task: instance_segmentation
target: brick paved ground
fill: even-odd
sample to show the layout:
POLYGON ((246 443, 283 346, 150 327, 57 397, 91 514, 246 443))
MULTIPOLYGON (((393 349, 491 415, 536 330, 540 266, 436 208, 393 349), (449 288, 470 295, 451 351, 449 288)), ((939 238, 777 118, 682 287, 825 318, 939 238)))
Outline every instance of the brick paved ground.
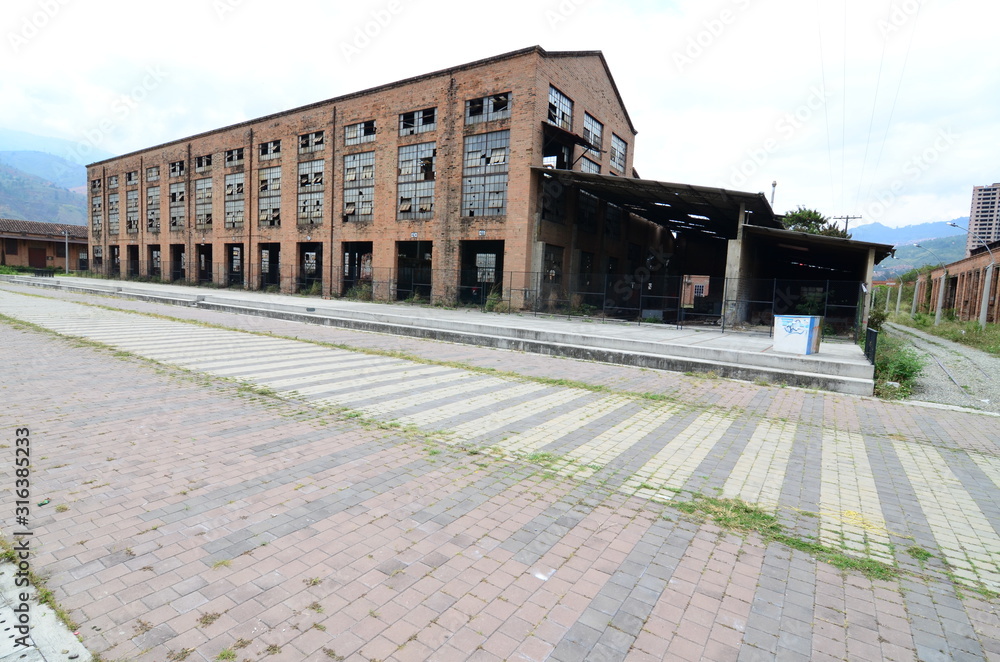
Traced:
MULTIPOLYGON (((1000 419, 977 414, 913 407, 845 396, 754 385, 119 300, 59 293, 29 297, 2 286, 0 313, 63 333, 3 323, 5 371, 0 379, 3 430, 29 424, 34 441, 33 490, 51 506, 34 509, 35 565, 80 626, 87 647, 112 660, 214 660, 229 648, 242 660, 541 660, 1000 659, 1000 623, 994 591, 1000 590, 1000 419), (677 507, 698 495, 742 498, 774 514, 795 538, 819 541, 855 560, 884 560, 901 574, 873 581, 855 570, 843 571, 798 549, 704 522, 677 507), (241 329, 366 348, 402 350, 421 357, 607 386, 605 391, 524 380, 82 306, 80 301, 178 317, 241 329)), ((11 504, 12 462, 3 464, 3 502, 11 504)))

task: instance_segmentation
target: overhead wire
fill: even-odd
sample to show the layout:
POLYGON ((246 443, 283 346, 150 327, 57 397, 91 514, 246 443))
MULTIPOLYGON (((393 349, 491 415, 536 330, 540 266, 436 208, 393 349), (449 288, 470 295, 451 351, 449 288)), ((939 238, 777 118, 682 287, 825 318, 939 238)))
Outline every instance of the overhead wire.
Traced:
POLYGON ((917 3, 917 8, 913 18, 913 24, 904 58, 903 64, 896 90, 890 109, 889 116, 886 126, 875 167, 871 183, 865 197, 866 199, 870 198, 876 179, 883 152, 887 141, 896 105, 904 78, 909 56, 916 32, 916 25, 922 3, 917 3))
MULTIPOLYGON (((835 190, 834 181, 834 174, 832 156, 832 147, 830 129, 829 114, 827 106, 824 102, 823 107, 823 111, 826 127, 827 146, 828 156, 828 167, 830 182, 831 206, 834 202, 834 194, 835 190)), ((822 13, 820 0, 816 0, 817 24, 819 48, 820 48, 821 74, 822 84, 825 96, 829 96, 825 75, 825 56, 823 46, 822 21, 822 13)))
POLYGON ((841 166, 840 205, 842 209, 846 203, 845 173, 846 169, 846 129, 847 83, 847 46, 848 24, 848 13, 847 6, 848 0, 844 0, 842 52, 843 97, 842 110, 842 143, 841 166))
MULTIPOLYGON (((860 193, 863 183, 868 154, 877 106, 881 77, 884 64, 886 48, 888 41, 888 31, 883 33, 883 41, 879 67, 877 77, 867 137, 866 138, 865 149, 860 176, 853 206, 853 211, 857 212, 857 208, 860 198, 860 193)), ((889 0, 889 7, 887 11, 887 24, 891 14, 894 0, 889 0)))

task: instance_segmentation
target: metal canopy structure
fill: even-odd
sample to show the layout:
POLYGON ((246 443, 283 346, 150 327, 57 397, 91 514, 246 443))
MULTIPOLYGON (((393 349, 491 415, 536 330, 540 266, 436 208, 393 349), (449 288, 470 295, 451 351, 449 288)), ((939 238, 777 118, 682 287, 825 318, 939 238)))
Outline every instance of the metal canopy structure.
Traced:
POLYGON ((719 239, 736 239, 741 205, 746 213, 745 224, 778 229, 782 227, 763 193, 755 194, 724 189, 629 178, 534 166, 533 169, 563 186, 579 188, 619 206, 630 212, 662 226, 675 233, 696 233, 719 239))
POLYGON ((844 238, 819 235, 782 229, 754 228, 746 228, 749 233, 768 239, 777 248, 784 249, 798 255, 801 262, 809 262, 820 268, 835 270, 843 268, 847 256, 860 258, 868 253, 869 249, 874 249, 875 256, 874 261, 876 265, 894 252, 894 248, 890 245, 860 241, 844 238))

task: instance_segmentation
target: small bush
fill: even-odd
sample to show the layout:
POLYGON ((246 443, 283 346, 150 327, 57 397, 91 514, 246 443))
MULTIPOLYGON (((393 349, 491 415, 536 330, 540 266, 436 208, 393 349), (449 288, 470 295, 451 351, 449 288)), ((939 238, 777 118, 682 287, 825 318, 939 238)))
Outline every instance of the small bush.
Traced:
POLYGON ((868 328, 876 330, 880 330, 887 317, 887 313, 883 310, 880 309, 876 310, 871 310, 869 313, 868 324, 868 328))
POLYGON ((373 290, 371 282, 363 282, 355 285, 348 289, 345 294, 345 298, 353 299, 361 301, 373 301, 373 290))
POLYGON ((905 397, 911 394, 917 378, 922 372, 924 365, 922 358, 903 341, 882 331, 878 341, 875 366, 876 396, 888 398, 905 397), (900 386, 894 386, 889 383, 896 383, 900 386))

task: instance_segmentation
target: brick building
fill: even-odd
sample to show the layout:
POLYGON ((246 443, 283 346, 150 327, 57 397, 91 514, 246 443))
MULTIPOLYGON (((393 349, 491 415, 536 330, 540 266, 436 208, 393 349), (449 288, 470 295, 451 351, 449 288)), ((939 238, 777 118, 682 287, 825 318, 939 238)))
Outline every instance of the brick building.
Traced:
POLYGON ((14 219, 0 219, 0 264, 8 266, 18 266, 39 269, 66 269, 67 244, 69 251, 69 270, 85 270, 88 266, 88 248, 87 243, 88 231, 86 226, 29 221, 14 219))
POLYGON ((673 237, 663 227, 630 215, 625 209, 575 189, 548 197, 542 194, 543 167, 631 177, 636 132, 601 52, 550 52, 533 47, 324 101, 88 165, 91 212, 92 269, 112 274, 339 295, 372 287, 380 298, 430 297, 436 300, 467 298, 498 287, 536 296, 546 284, 559 286, 564 274, 630 273, 645 264, 650 252, 668 250, 673 237))
POLYGON ((970 256, 932 271, 929 282, 922 276, 918 282, 915 300, 919 302, 914 308, 923 311, 936 312, 939 300, 943 311, 951 311, 959 321, 982 320, 984 286, 988 288, 986 298, 986 323, 1000 324, 1000 270, 995 265, 991 268, 996 255, 1000 255, 1000 241, 989 243, 989 249, 983 244, 972 250, 970 256), (939 292, 943 282, 945 289, 942 297, 939 292))

